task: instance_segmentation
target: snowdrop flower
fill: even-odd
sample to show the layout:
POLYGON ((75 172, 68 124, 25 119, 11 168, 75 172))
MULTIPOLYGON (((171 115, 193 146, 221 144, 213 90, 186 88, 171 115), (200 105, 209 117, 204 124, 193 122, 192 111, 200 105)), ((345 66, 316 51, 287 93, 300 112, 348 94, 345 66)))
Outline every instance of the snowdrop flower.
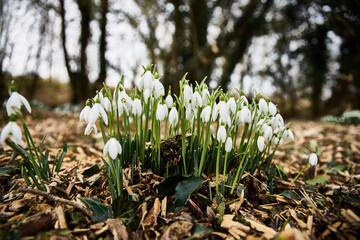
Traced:
POLYGON ((165 100, 166 104, 169 109, 172 108, 173 104, 173 99, 171 95, 169 94, 168 94, 165 100))
POLYGON ((236 111, 236 106, 237 108, 236 103, 234 97, 230 97, 230 98, 227 103, 228 107, 232 114, 234 114, 236 111))
POLYGON ((249 105, 248 101, 246 97, 247 96, 242 95, 239 99, 240 102, 242 107, 247 106, 249 105))
POLYGON ((122 151, 122 148, 119 142, 114 138, 110 138, 108 142, 105 145, 103 151, 103 155, 106 156, 107 154, 108 153, 112 159, 116 159, 119 153, 120 155, 122 151))
POLYGON ((142 108, 140 99, 136 98, 133 100, 132 113, 134 116, 138 116, 141 115, 142 111, 142 108))
POLYGON ((274 129, 284 127, 284 121, 281 115, 280 114, 276 114, 274 118, 272 120, 272 125, 274 129))
POLYGON ((202 111, 201 114, 201 118, 202 122, 208 122, 210 119, 211 112, 211 108, 208 104, 202 111))
POLYGON ((177 107, 172 107, 172 109, 170 111, 169 116, 169 120, 170 126, 175 127, 177 125, 178 121, 178 112, 176 108, 177 107))
POLYGON ((186 106, 189 104, 191 99, 192 99, 193 91, 191 87, 187 84, 184 87, 184 94, 183 92, 184 98, 184 102, 186 106))
POLYGON ((212 121, 214 122, 218 119, 219 111, 219 105, 215 103, 214 104, 212 114, 212 121))
POLYGON ((148 103, 148 101, 150 98, 151 94, 151 90, 149 89, 145 89, 144 92, 144 99, 145 103, 148 103))
POLYGON ((138 87, 140 91, 141 89, 140 87, 142 84, 145 89, 150 89, 148 90, 152 89, 153 85, 154 78, 153 74, 149 71, 146 71, 143 75, 139 84, 139 86, 138 87))
POLYGON ((79 120, 81 121, 86 120, 84 121, 88 122, 88 116, 91 109, 92 108, 88 105, 86 105, 82 110, 80 113, 79 120))
POLYGON ((257 145, 260 152, 262 152, 264 150, 265 146, 265 140, 263 136, 259 136, 257 140, 257 145))
POLYGON ((268 108, 270 115, 275 116, 277 112, 277 108, 276 108, 275 104, 274 104, 271 102, 269 102, 268 108))
POLYGON ((220 118, 224 120, 228 120, 227 119, 229 115, 229 109, 228 104, 224 101, 220 101, 218 106, 219 108, 219 110, 220 118))
POLYGON ((186 119, 190 121, 194 118, 195 114, 194 109, 190 106, 186 108, 185 115, 186 119))
POLYGON ((317 165, 318 161, 318 157, 317 157, 316 153, 312 153, 311 155, 310 153, 309 160, 310 165, 314 166, 317 165))
POLYGON ((85 128, 84 135, 90 135, 93 130, 94 130, 95 134, 97 134, 97 128, 95 124, 96 123, 88 123, 87 127, 85 128))
POLYGON ((14 143, 22 146, 24 144, 22 140, 22 133, 20 127, 17 125, 15 121, 11 121, 11 119, 7 124, 2 130, 0 136, 0 142, 3 146, 7 145, 5 144, 5 140, 9 137, 14 143))
POLYGON ((195 91, 192 96, 192 100, 191 103, 193 108, 197 108, 202 106, 202 98, 198 91, 195 91))
POLYGON ((31 108, 29 103, 27 100, 27 99, 17 92, 13 91, 15 92, 12 92, 9 98, 6 103, 6 107, 7 115, 10 116, 13 114, 16 114, 21 109, 21 105, 24 105, 28 112, 31 113, 31 108))
POLYGON ((264 132, 264 137, 266 140, 270 140, 272 138, 273 132, 271 127, 266 124, 264 124, 262 128, 263 134, 264 132))
POLYGON ((202 92, 202 105, 203 107, 206 106, 210 98, 210 94, 208 89, 207 88, 205 84, 205 87, 202 92))
POLYGON ((156 98, 160 98, 160 97, 165 95, 165 92, 163 84, 157 79, 155 79, 153 85, 153 89, 154 97, 156 98))
POLYGON ((288 129, 284 131, 283 137, 284 141, 289 140, 289 141, 293 141, 294 139, 294 135, 290 129, 288 129))
POLYGON ((105 124, 108 125, 108 118, 105 111, 103 107, 100 103, 95 103, 91 109, 88 114, 88 122, 93 124, 94 123, 95 123, 99 116, 100 117, 101 117, 105 124))
POLYGON ((104 97, 102 92, 100 92, 102 91, 98 92, 96 96, 93 98, 94 100, 95 101, 101 102, 100 103, 106 111, 109 111, 111 106, 110 100, 106 97, 104 97))
POLYGON ((168 109, 166 105, 167 104, 163 104, 159 102, 157 106, 156 113, 156 119, 160 121, 163 121, 168 115, 168 109))
POLYGON ((238 116, 241 123, 242 124, 246 123, 250 123, 251 121, 251 113, 247 106, 244 106, 240 111, 239 113, 238 111, 239 116, 238 116))
POLYGON ((259 107, 260 113, 264 113, 262 114, 266 115, 268 114, 268 106, 266 102, 262 97, 259 102, 259 107))
POLYGON ((226 130, 224 124, 222 123, 218 130, 217 135, 217 139, 220 143, 224 143, 226 140, 226 130))
POLYGON ((228 137, 225 143, 225 150, 226 152, 230 152, 232 149, 233 145, 232 138, 230 137, 228 137))

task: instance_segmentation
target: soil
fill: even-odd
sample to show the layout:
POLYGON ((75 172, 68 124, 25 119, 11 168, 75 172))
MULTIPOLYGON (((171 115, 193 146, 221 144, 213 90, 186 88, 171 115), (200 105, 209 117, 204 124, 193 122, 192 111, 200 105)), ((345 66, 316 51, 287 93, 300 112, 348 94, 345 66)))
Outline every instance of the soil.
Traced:
MULTIPOLYGON (((207 180, 193 193, 182 210, 175 212, 172 208, 174 196, 161 194, 155 185, 163 182, 164 178, 140 167, 124 169, 125 182, 124 191, 128 197, 123 203, 116 205, 129 210, 128 215, 118 218, 95 219, 90 208, 80 209, 85 206, 80 199, 98 199, 102 206, 110 206, 112 202, 108 187, 102 156, 103 145, 100 134, 89 137, 82 135, 86 126, 84 122, 79 122, 77 114, 59 113, 41 109, 34 109, 32 114, 25 117, 36 145, 40 145, 46 133, 43 149, 48 150, 52 160, 59 153, 65 141, 68 147, 61 170, 51 181, 45 184, 47 191, 39 191, 33 186, 27 186, 16 163, 23 160, 20 156, 15 156, 9 147, 0 150, 0 180, 1 184, 0 217, 0 239, 34 238, 41 239, 182 239, 186 238, 213 239, 265 239, 269 238, 284 239, 357 239, 360 233, 360 126, 349 125, 345 126, 311 121, 292 121, 291 128, 295 136, 295 141, 280 147, 274 159, 285 175, 281 179, 276 176, 272 190, 267 184, 268 176, 261 170, 252 175, 245 173, 242 179, 243 191, 220 199, 214 196, 215 176, 202 176, 207 180), (294 184, 290 182, 308 161, 309 151, 314 146, 319 146, 319 164, 314 167, 309 166, 294 184), (137 182, 132 183, 129 176, 133 173, 137 182), (90 168, 94 169, 94 165, 98 166, 100 171, 91 172, 90 168), (209 181, 213 192, 209 193, 209 181), (132 193, 138 195, 136 199, 132 193)), ((7 119, 2 112, 0 123, 3 127, 7 119)))

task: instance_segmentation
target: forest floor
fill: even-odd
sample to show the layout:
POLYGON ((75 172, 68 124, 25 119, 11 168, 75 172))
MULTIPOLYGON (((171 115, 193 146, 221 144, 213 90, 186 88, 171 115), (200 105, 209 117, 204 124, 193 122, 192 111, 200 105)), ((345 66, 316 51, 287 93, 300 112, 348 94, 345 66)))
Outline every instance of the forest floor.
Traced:
MULTIPOLYGON (((44 149, 49 150, 51 156, 55 156, 62 149, 63 141, 67 142, 68 148, 61 170, 50 182, 46 183, 47 192, 39 192, 33 187, 27 186, 15 162, 22 157, 14 156, 10 148, 0 149, 0 239, 34 238, 41 239, 182 239, 265 239, 271 238, 282 239, 359 239, 360 232, 360 126, 323 123, 311 121, 291 121, 291 128, 295 136, 295 141, 283 146, 278 150, 274 160, 286 174, 283 179, 275 178, 272 195, 267 184, 268 176, 260 171, 252 175, 245 173, 242 178, 244 189, 237 197, 218 199, 209 193, 209 182, 213 188, 215 181, 215 176, 203 176, 210 180, 204 182, 200 188, 191 195, 190 199, 182 210, 176 213, 170 209, 174 196, 163 196, 154 186, 165 179, 140 168, 133 174, 138 175, 136 184, 125 184, 125 192, 139 195, 139 201, 124 207, 132 209, 134 214, 129 218, 114 219, 110 218, 99 222, 88 216, 89 210, 84 209, 80 197, 85 199, 94 198, 99 199, 102 204, 109 206, 111 202, 104 166, 101 159, 103 145, 100 135, 88 137, 83 135, 86 124, 78 121, 78 114, 58 113, 41 109, 34 109, 32 114, 26 116, 26 122, 38 146, 45 134, 44 149), (308 161, 309 150, 313 146, 319 146, 319 164, 314 167, 308 167, 295 183, 290 182, 308 161), (93 171, 95 163, 101 171, 93 171)), ((6 115, 1 115, 1 127, 6 124, 6 115)), ((125 180, 130 173, 129 168, 124 171, 125 180)))

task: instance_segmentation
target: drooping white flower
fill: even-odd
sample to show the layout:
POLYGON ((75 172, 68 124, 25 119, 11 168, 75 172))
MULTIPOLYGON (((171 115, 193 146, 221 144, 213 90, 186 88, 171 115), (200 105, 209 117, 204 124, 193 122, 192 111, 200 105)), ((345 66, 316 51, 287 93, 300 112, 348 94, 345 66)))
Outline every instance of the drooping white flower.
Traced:
POLYGON ((218 130, 217 135, 217 140, 222 143, 224 143, 226 140, 226 130, 224 125, 222 123, 218 130))
POLYGON ((265 140, 263 136, 259 136, 257 140, 257 145, 260 152, 262 152, 264 150, 265 146, 265 140))
POLYGON ((269 125, 265 124, 264 124, 262 128, 262 132, 264 133, 264 137, 266 140, 270 140, 272 137, 273 133, 272 129, 269 125))
POLYGON ((232 114, 234 114, 236 111, 236 106, 237 108, 236 103, 234 97, 231 97, 228 101, 227 103, 228 107, 232 114))
POLYGON ((21 109, 21 105, 24 105, 28 112, 31 113, 31 108, 29 103, 27 100, 27 99, 17 92, 13 91, 15 92, 12 92, 9 98, 6 103, 6 107, 7 115, 10 116, 13 114, 16 114, 21 109))
POLYGON ((22 140, 22 133, 20 127, 13 121, 9 121, 6 126, 2 129, 0 136, 0 143, 4 146, 6 145, 5 142, 6 139, 9 138, 16 144, 21 145, 21 146, 24 144, 22 140))
POLYGON ((89 112, 88 117, 88 122, 91 123, 95 123, 99 116, 100 117, 101 117, 105 124, 108 125, 108 118, 105 111, 103 107, 100 103, 95 103, 89 112))
POLYGON ((314 166, 317 165, 318 161, 318 158, 316 153, 311 153, 309 157, 309 161, 310 165, 314 166))
POLYGON ((210 94, 208 89, 206 88, 204 88, 202 92, 202 105, 203 107, 206 106, 210 98, 210 94))
POLYGON ((202 122, 208 122, 210 119, 211 112, 211 108, 208 104, 202 111, 201 114, 201 118, 202 122))
POLYGON ((247 99, 246 96, 242 95, 239 99, 240 103, 241 103, 241 107, 248 106, 249 104, 247 99))
POLYGON ((141 100, 137 98, 136 97, 133 101, 132 112, 132 114, 136 116, 140 116, 142 112, 141 100))
POLYGON ((95 134, 97 134, 97 128, 95 123, 88 123, 88 124, 85 129, 84 134, 85 135, 90 135, 93 130, 94 130, 95 134))
POLYGON ((202 106, 202 98, 198 91, 195 91, 192 96, 192 98, 191 103, 193 108, 197 108, 202 106))
POLYGON ((193 91, 191 87, 187 84, 184 87, 183 92, 184 98, 184 102, 185 106, 189 105, 191 98, 192 100, 193 91))
POLYGON ((88 122, 88 116, 91 109, 91 107, 87 105, 82 109, 81 113, 80 111, 79 120, 81 121, 86 120, 84 121, 88 122))
POLYGON ((185 114, 185 118, 190 121, 193 120, 194 116, 195 118, 195 113, 193 108, 192 108, 190 104, 186 109, 185 114))
POLYGON ((290 129, 288 129, 284 131, 283 138, 284 141, 288 140, 290 141, 294 141, 294 135, 290 129))
POLYGON ((153 93, 155 98, 160 98, 160 97, 165 95, 165 90, 163 84, 157 79, 155 79, 153 83, 153 93))
MULTIPOLYGON (((142 83, 144 85, 142 86, 146 89, 147 89, 151 90, 153 86, 154 78, 153 74, 150 71, 146 71, 142 77, 141 80, 143 82, 140 82, 138 87, 140 87, 142 83)), ((141 88, 138 89, 141 90, 141 88)))
POLYGON ((259 107, 260 113, 264 113, 262 114, 266 115, 268 114, 268 106, 266 101, 262 98, 261 98, 259 102, 259 107))
POLYGON ((228 104, 224 101, 220 101, 218 106, 219 108, 219 114, 221 119, 226 120, 227 120, 227 119, 229 115, 229 108, 228 104))
POLYGON ((151 94, 151 90, 149 89, 145 89, 144 92, 144 100, 146 104, 147 104, 150 98, 151 94))
POLYGON ((276 114, 274 118, 271 120, 272 124, 272 126, 274 129, 279 128, 285 127, 284 126, 284 121, 281 115, 280 114, 276 114))
POLYGON ((166 104, 169 109, 172 108, 173 104, 173 99, 171 95, 170 94, 168 95, 167 96, 165 100, 166 104))
POLYGON ((156 113, 156 119, 159 121, 163 121, 168 115, 168 109, 166 105, 167 104, 163 104, 159 102, 157 106, 156 113))
POLYGON ((212 120, 213 122, 217 121, 219 113, 219 108, 218 104, 214 103, 212 114, 212 120))
POLYGON ((240 121, 243 125, 245 123, 250 123, 251 121, 251 113, 247 106, 244 106, 240 111, 239 115, 240 121))
POLYGON ((107 154, 108 153, 112 159, 116 159, 119 153, 120 155, 122 151, 122 148, 119 142, 114 138, 110 138, 108 142, 105 145, 103 151, 103 155, 106 156, 107 154))
POLYGON ((225 151, 227 152, 231 152, 233 145, 232 138, 230 137, 228 137, 225 143, 225 151))
POLYGON ((178 112, 176 108, 174 107, 172 107, 169 114, 169 122, 170 126, 175 127, 177 125, 178 121, 178 112))
POLYGON ((277 112, 277 108, 276 108, 275 104, 274 104, 271 102, 269 102, 268 108, 270 115, 275 116, 277 112))

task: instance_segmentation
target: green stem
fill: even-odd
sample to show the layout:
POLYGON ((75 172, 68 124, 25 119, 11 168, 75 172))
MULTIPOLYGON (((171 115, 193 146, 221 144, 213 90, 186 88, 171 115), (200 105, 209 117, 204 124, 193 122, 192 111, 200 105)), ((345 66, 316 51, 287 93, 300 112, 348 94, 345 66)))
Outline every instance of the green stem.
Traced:
POLYGON ((219 192, 218 186, 219 184, 219 179, 218 181, 219 173, 219 168, 220 158, 221 146, 221 142, 219 142, 217 154, 216 163, 216 193, 218 196, 219 192))
POLYGON ((304 171, 308 166, 309 165, 309 161, 304 167, 297 175, 292 181, 291 183, 294 183, 298 178, 304 171))

